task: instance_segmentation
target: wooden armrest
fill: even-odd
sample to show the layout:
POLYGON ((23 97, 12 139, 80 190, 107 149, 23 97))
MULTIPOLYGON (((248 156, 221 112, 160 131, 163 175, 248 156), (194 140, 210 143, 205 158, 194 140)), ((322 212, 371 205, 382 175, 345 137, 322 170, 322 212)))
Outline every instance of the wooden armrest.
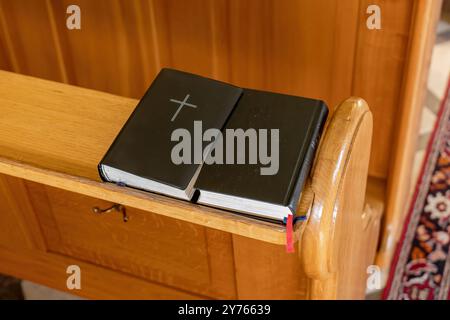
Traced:
MULTIPOLYGON (((365 218, 363 209, 364 203, 372 134, 372 115, 366 103, 363 99, 352 97, 338 106, 329 122, 315 161, 315 166, 311 176, 311 188, 314 195, 308 220, 304 228, 302 239, 299 243, 299 250, 306 274, 313 281, 311 297, 327 297, 334 298, 336 278, 345 278, 346 273, 355 272, 351 266, 361 267, 362 263, 356 263, 350 259, 362 259, 358 251, 362 248, 359 243, 363 238, 364 225, 369 223, 366 218, 372 215, 367 210, 365 218)), ((360 291, 365 286, 357 286, 352 285, 360 291)), ((356 270, 364 276, 366 270, 356 270)), ((340 293, 345 295, 345 290, 340 289, 340 293)))

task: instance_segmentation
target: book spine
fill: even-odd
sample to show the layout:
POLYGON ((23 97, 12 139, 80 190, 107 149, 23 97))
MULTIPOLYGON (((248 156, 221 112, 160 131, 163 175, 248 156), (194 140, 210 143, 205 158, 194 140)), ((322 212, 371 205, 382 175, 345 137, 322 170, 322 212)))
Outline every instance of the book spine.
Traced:
POLYGON ((318 147, 328 113, 328 108, 324 102, 321 102, 318 107, 321 110, 318 112, 318 116, 316 120, 319 125, 315 126, 311 138, 311 144, 306 153, 302 163, 297 182, 290 198, 289 204, 288 206, 294 216, 300 196, 301 192, 308 177, 314 161, 316 152, 318 147))

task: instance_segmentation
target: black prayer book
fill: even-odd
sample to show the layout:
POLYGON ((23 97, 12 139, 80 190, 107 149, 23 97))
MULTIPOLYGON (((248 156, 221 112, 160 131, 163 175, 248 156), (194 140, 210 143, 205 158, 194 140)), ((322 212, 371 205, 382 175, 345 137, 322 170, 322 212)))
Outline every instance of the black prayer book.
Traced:
POLYGON ((240 88, 221 82, 195 75, 170 69, 162 69, 122 129, 99 165, 100 176, 103 180, 199 203, 258 217, 279 221, 294 213, 303 187, 310 170, 328 112, 326 104, 319 100, 240 88))
MULTIPOLYGON (((295 212, 301 191, 312 164, 324 122, 327 116, 328 110, 326 106, 322 101, 279 94, 252 90, 245 90, 236 108, 227 122, 224 131, 231 129, 255 129, 259 132, 268 128, 278 129, 278 137, 272 136, 268 141, 266 156, 271 155, 273 160, 270 164, 250 163, 250 146, 245 151, 245 164, 212 164, 203 167, 194 187, 200 190, 199 203, 280 220, 295 212), (274 153, 278 153, 278 160, 274 157, 274 153)), ((259 155, 264 146, 259 139, 257 147, 259 155)), ((225 152, 230 151, 237 157, 236 144, 234 150, 226 147, 225 152)))
POLYGON ((203 131, 212 128, 222 128, 242 93, 242 89, 210 79, 170 69, 162 69, 145 94, 109 149, 99 166, 99 171, 103 180, 118 183, 122 183, 128 186, 164 194, 187 200, 191 199, 194 191, 193 184, 201 166, 193 161, 189 164, 174 164, 171 158, 171 152, 175 143, 170 140, 175 129, 186 129, 194 138, 193 121, 202 121, 203 131))

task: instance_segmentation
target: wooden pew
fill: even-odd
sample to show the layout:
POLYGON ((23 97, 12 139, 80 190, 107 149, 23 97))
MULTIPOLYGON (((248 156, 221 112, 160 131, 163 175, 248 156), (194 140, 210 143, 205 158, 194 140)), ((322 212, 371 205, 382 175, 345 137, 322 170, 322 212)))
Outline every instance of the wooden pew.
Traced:
POLYGON ((97 172, 97 164, 136 105, 136 100, 7 72, 0 71, 0 272, 39 283, 88 298, 164 298, 315 299, 364 298, 366 287, 366 269, 374 260, 384 197, 375 179, 367 180, 372 134, 372 115, 365 101, 352 96, 338 106, 329 120, 315 160, 313 169, 301 197, 299 210, 308 212, 308 220, 295 224, 294 233, 296 253, 288 254, 285 249, 286 234, 283 226, 260 221, 224 211, 101 182, 97 172), (79 265, 82 271, 81 290, 67 290, 68 265, 79 265), (129 221, 125 223, 119 211, 100 215, 91 212, 93 207, 107 208, 115 204, 125 206, 129 221))

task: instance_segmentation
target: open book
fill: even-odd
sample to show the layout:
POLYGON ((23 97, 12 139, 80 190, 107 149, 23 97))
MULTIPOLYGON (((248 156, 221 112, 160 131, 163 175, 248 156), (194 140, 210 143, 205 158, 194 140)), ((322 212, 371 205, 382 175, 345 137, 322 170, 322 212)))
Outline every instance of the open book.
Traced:
POLYGON ((328 111, 324 101, 240 88, 214 80, 175 70, 162 69, 118 135, 99 165, 99 172, 103 180, 242 213, 280 221, 294 213, 305 181, 310 169, 328 111))

